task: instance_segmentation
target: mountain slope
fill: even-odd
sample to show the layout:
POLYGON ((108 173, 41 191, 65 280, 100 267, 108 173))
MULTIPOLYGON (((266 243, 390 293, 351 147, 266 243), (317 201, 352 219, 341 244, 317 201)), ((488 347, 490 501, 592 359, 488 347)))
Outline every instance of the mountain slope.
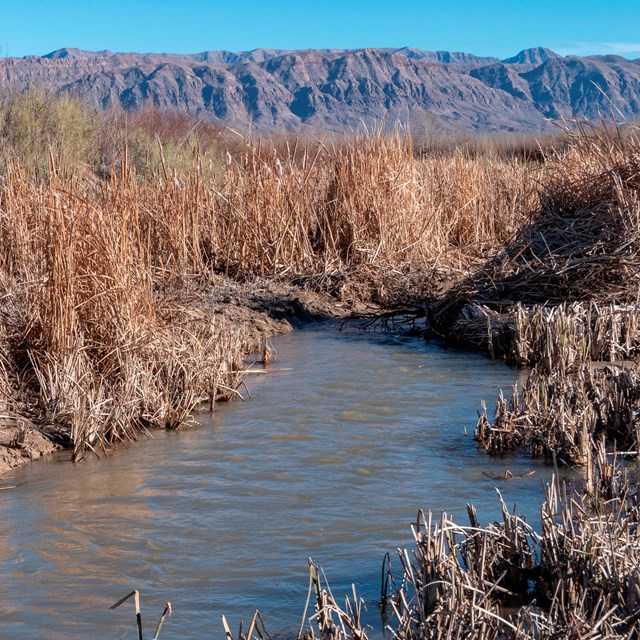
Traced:
POLYGON ((548 60, 560 58, 558 54, 547 48, 541 47, 536 47, 534 48, 524 49, 514 56, 501 61, 505 64, 531 64, 538 65, 543 63, 548 60))
POLYGON ((233 126, 249 126, 265 131, 312 129, 343 131, 382 123, 435 127, 442 131, 469 129, 484 131, 539 131, 549 126, 548 118, 595 118, 616 112, 633 121, 640 113, 640 63, 615 56, 561 57, 545 48, 528 49, 505 61, 458 52, 426 51, 406 47, 396 49, 324 50, 287 51, 262 49, 244 52, 210 51, 194 54, 151 54, 94 52, 65 48, 41 57, 0 59, 0 85, 5 90, 22 90, 35 84, 57 92, 69 91, 101 108, 116 104, 130 110, 149 106, 183 110, 233 126))

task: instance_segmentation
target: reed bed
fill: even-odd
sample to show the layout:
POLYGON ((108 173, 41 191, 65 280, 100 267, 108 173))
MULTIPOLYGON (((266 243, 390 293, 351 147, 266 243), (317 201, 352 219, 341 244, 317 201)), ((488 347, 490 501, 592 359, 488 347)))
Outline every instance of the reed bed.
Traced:
POLYGON ((13 378, 11 387, 21 395, 21 411, 37 425, 56 425, 74 448, 74 457, 108 448, 115 442, 135 438, 137 432, 150 426, 179 427, 199 402, 234 393, 243 359, 243 335, 238 328, 228 327, 205 310, 185 309, 158 295, 148 231, 140 222, 140 211, 123 182, 98 191, 76 180, 59 178, 53 166, 47 182, 33 182, 16 168, 10 168, 1 187, 0 235, 4 248, 0 263, 3 300, 2 330, 13 378))
MULTIPOLYGON (((517 511, 510 512, 500 495, 502 520, 482 525, 474 507, 468 504, 468 525, 457 524, 447 514, 419 513, 412 528, 415 546, 411 554, 405 549, 398 549, 400 572, 394 576, 389 555, 383 565, 383 585, 381 605, 389 633, 398 640, 422 640, 444 638, 527 640, 546 638, 637 638, 640 633, 640 544, 637 496, 631 495, 629 479, 615 456, 608 455, 602 442, 594 447, 583 490, 570 489, 555 478, 545 489, 540 530, 536 532, 517 511)), ((337 607, 333 597, 315 587, 316 613, 307 620, 309 625, 316 623, 320 636, 362 640, 368 631, 360 625, 360 611, 353 608, 354 600, 348 599, 344 608, 337 607)))
POLYGON ((541 206, 532 223, 521 230, 515 242, 462 287, 475 292, 461 305, 463 318, 468 309, 481 309, 468 328, 453 320, 468 335, 484 335, 488 350, 495 350, 497 341, 508 361, 520 366, 535 366, 521 392, 516 388, 508 401, 500 395, 492 425, 484 409, 476 430, 476 438, 487 451, 494 454, 522 446, 534 455, 559 456, 568 464, 586 464, 594 440, 603 437, 630 451, 638 452, 638 439, 640 380, 634 363, 640 349, 640 200, 640 142, 635 132, 624 138, 605 130, 589 136, 583 131, 572 138, 572 144, 557 161, 565 168, 548 176, 541 197, 541 206), (598 363, 621 363, 628 366, 603 368, 598 363))
POLYGON ((500 324, 512 319, 514 306, 519 303, 526 307, 563 305, 594 302, 598 308, 591 307, 591 313, 604 313, 604 320, 610 306, 628 308, 638 304, 640 288, 640 137, 636 128, 622 132, 614 129, 582 127, 568 134, 566 146, 548 155, 537 173, 536 204, 527 210, 514 237, 468 277, 460 281, 429 311, 429 328, 436 334, 449 336, 476 345, 482 341, 487 347, 487 316, 500 324), (485 316, 480 324, 458 322, 461 315, 485 316))
POLYGON ((178 171, 164 155, 165 148, 159 143, 156 166, 140 172, 125 147, 121 160, 102 178, 82 167, 70 170, 53 151, 49 154, 47 173, 7 155, 0 186, 0 238, 5 249, 0 259, 0 283, 3 291, 2 328, 11 377, 7 383, 20 397, 20 411, 37 425, 55 425, 73 446, 76 458, 88 450, 108 449, 114 442, 134 438, 137 431, 152 426, 180 426, 198 402, 235 393, 247 338, 240 327, 228 326, 201 306, 191 309, 174 302, 193 286, 205 287, 218 274, 243 279, 259 276, 331 291, 338 297, 383 303, 407 288, 403 281, 418 283, 418 274, 444 270, 458 272, 483 248, 502 242, 516 226, 520 210, 532 196, 527 170, 518 162, 489 159, 480 164, 461 154, 417 160, 409 142, 399 135, 374 134, 342 143, 333 149, 292 146, 266 153, 263 147, 247 143, 244 152, 228 158, 224 172, 213 180, 208 178, 197 153, 189 170, 178 171), (507 213, 497 218, 496 208, 507 213), (451 255, 457 264, 448 268, 451 255))
POLYGON ((400 275, 440 263, 448 268, 452 257, 458 270, 484 247, 495 246, 506 239, 518 224, 520 215, 534 197, 528 173, 520 163, 486 159, 481 164, 461 154, 417 160, 409 141, 399 136, 374 134, 339 145, 329 156, 323 147, 298 153, 295 147, 287 149, 286 155, 260 153, 259 149, 251 148, 227 170, 225 185, 210 202, 217 212, 217 220, 208 238, 209 252, 216 260, 216 268, 230 274, 257 274, 268 277, 339 278, 360 268, 377 267, 379 272, 394 271, 400 275))
MULTIPOLYGON (((618 305, 588 301, 554 305, 527 305, 519 303, 497 310, 488 305, 470 304, 460 307, 455 316, 449 319, 447 328, 440 327, 439 335, 485 352, 492 357, 502 357, 511 365, 519 367, 537 366, 548 371, 574 369, 586 362, 612 362, 636 359, 640 351, 640 306, 636 304, 618 305)), ((428 313, 428 333, 436 333, 433 325, 429 326, 434 317, 432 307, 428 313)))
POLYGON ((640 351, 640 143, 636 129, 624 133, 606 128, 589 130, 583 127, 568 136, 568 146, 547 159, 539 176, 539 204, 505 247, 428 309, 428 326, 433 333, 479 348, 518 366, 535 367, 522 390, 515 389, 508 401, 501 393, 493 422, 489 421, 484 407, 475 436, 485 450, 494 454, 521 447, 538 456, 558 456, 568 464, 585 465, 594 441, 602 436, 629 451, 638 451, 638 372, 633 363, 640 351), (601 368, 601 363, 622 364, 628 368, 601 368))
POLYGON ((625 137, 605 129, 572 134, 570 147, 554 160, 546 164, 539 196, 541 205, 532 214, 530 222, 519 230, 517 238, 478 274, 474 298, 481 303, 493 302, 562 303, 577 300, 597 300, 601 303, 636 303, 640 284, 640 139, 636 130, 625 137))
POLYGON ((555 453, 568 465, 586 464, 594 441, 602 437, 635 456, 640 449, 640 373, 637 366, 625 368, 611 366, 599 368, 586 364, 575 372, 565 373, 559 370, 551 372, 534 368, 520 391, 516 386, 508 400, 501 393, 497 402, 493 422, 488 421, 485 404, 475 431, 475 438, 487 452, 496 455, 522 447, 535 456, 542 456, 551 459, 555 453))
MULTIPOLYGON (((607 501, 570 492, 555 480, 545 491, 540 532, 534 531, 521 516, 510 512, 502 501, 502 521, 481 526, 473 506, 469 508, 469 526, 456 525, 445 513, 438 518, 420 513, 414 529, 416 548, 411 558, 405 550, 399 552, 403 578, 396 580, 397 589, 389 597, 397 626, 392 627, 395 638, 634 638, 639 632, 640 602, 638 588, 638 557, 640 542, 637 531, 638 506, 627 498, 628 486, 623 481, 617 485, 623 493, 617 493, 607 501)), ((605 476, 618 473, 604 455, 604 468, 594 463, 592 470, 603 486, 612 486, 605 476)))
POLYGON ((509 362, 518 366, 537 366, 547 371, 568 371, 588 362, 611 362, 631 360, 637 357, 640 352, 640 305, 602 305, 592 301, 584 303, 577 302, 549 307, 540 306, 526 307, 517 304, 513 311, 513 334, 510 353, 506 356, 509 362))

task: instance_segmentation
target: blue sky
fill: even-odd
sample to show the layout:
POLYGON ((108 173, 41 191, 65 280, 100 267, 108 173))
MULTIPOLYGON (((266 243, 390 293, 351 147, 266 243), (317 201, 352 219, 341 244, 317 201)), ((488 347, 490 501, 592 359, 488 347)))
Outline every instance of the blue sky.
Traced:
POLYGON ((632 58, 640 57, 640 0, 611 2, 547 0, 528 1, 464 0, 433 2, 429 0, 386 1, 312 0, 213 1, 195 0, 170 1, 78 0, 0 0, 0 44, 2 56, 41 55, 65 46, 96 50, 187 53, 218 49, 237 51, 262 47, 287 49, 316 48, 400 47, 409 46, 425 49, 466 51, 480 55, 511 56, 523 48, 542 45, 564 54, 574 53, 580 55, 614 53, 632 58))

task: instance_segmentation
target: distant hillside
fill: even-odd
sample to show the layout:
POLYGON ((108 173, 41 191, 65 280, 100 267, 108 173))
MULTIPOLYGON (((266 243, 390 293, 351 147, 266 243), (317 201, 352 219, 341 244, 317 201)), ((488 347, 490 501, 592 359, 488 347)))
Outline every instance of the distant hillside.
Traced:
POLYGON ((43 56, 0 59, 0 82, 4 90, 22 90, 36 83, 57 92, 71 92, 102 108, 116 103, 127 109, 139 109, 150 105, 204 115, 224 125, 255 128, 264 132, 305 129, 343 131, 381 123, 436 127, 440 131, 468 130, 485 131, 540 131, 549 126, 549 119, 593 118, 614 113, 635 121, 640 113, 640 60, 628 60, 617 56, 563 57, 543 47, 528 49, 502 61, 461 52, 425 51, 406 47, 397 49, 323 50, 288 51, 261 49, 245 52, 211 51, 194 54, 154 54, 91 52, 67 47, 43 56))
POLYGON ((556 59, 561 57, 550 49, 542 47, 537 47, 520 51, 517 55, 503 60, 502 64, 511 64, 515 65, 530 64, 539 65, 551 59, 556 59))

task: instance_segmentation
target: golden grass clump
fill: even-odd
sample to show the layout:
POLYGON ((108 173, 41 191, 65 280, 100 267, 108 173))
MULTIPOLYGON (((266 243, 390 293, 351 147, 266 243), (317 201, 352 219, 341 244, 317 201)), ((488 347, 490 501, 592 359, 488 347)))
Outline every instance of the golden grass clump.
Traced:
POLYGON ((518 161, 504 162, 486 158, 479 162, 461 154, 417 159, 408 140, 397 134, 390 136, 376 133, 338 143, 331 152, 320 144, 315 151, 307 144, 301 152, 294 145, 282 153, 265 154, 260 146, 251 146, 227 171, 225 182, 218 192, 209 193, 209 209, 216 208, 206 241, 207 251, 216 269, 234 275, 250 273, 273 277, 295 277, 326 284, 360 272, 379 279, 393 271, 400 277, 412 272, 435 267, 458 272, 484 249, 506 240, 514 230, 524 209, 536 201, 528 171, 518 161))
POLYGON ((206 241, 207 252, 213 268, 228 275, 255 275, 275 277, 293 276, 319 269, 319 258, 314 251, 311 235, 319 223, 319 206, 322 201, 323 173, 317 162, 317 154, 311 155, 305 151, 298 162, 294 161, 295 150, 281 158, 274 151, 263 157, 260 147, 249 146, 243 155, 228 168, 222 188, 218 191, 208 191, 208 207, 216 213, 206 241))
POLYGON ((156 295, 148 226, 140 225, 140 211, 128 184, 115 182, 98 190, 72 179, 61 179, 53 169, 48 181, 35 183, 17 169, 10 169, 0 188, 1 202, 0 237, 6 249, 0 262, 5 309, 2 329, 6 336, 18 384, 36 404, 26 409, 34 423, 57 425, 67 435, 77 457, 86 449, 98 450, 120 440, 133 439, 138 429, 153 426, 179 427, 202 399, 212 401, 222 393, 233 393, 243 356, 243 339, 238 330, 215 320, 207 311, 187 311, 156 295))
POLYGON ((429 217, 424 208, 423 195, 424 191, 416 161, 409 143, 397 134, 391 138, 378 134, 370 137, 356 139, 352 142, 338 147, 331 169, 323 214, 322 242, 344 265, 372 264, 378 261, 400 265, 411 257, 413 247, 424 247, 423 237, 429 228, 429 217))

